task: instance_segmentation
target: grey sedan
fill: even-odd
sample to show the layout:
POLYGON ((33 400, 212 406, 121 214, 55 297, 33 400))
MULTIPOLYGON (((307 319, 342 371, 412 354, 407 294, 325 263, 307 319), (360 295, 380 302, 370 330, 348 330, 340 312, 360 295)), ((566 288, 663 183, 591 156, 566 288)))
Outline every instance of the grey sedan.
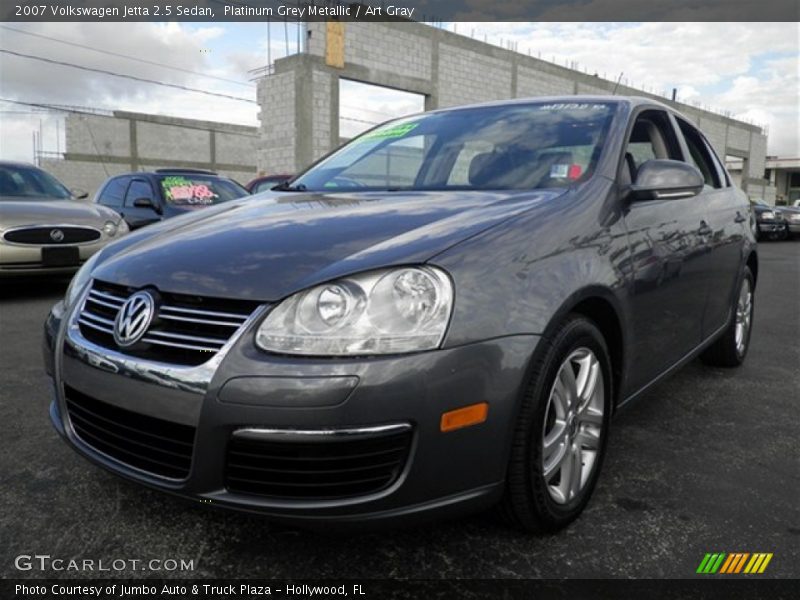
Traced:
POLYGON ((567 525, 585 509, 600 474, 613 414, 696 355, 713 366, 734 367, 744 362, 749 344, 758 263, 746 196, 737 189, 705 136, 684 115, 646 98, 564 97, 509 101, 420 114, 382 125, 360 136, 267 196, 233 201, 137 231, 106 248, 82 268, 47 320, 45 362, 56 385, 49 416, 66 443, 93 463, 143 485, 226 508, 260 512, 273 519, 325 526, 442 517, 497 506, 512 524, 529 531, 553 531, 567 525))

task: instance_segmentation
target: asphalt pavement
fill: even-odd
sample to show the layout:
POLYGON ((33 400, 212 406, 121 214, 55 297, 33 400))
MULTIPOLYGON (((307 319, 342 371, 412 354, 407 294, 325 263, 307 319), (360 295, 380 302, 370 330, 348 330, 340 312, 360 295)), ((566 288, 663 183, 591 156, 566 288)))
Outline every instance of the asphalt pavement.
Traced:
POLYGON ((775 554, 763 577, 800 577, 800 262, 800 241, 760 244, 760 267, 752 344, 746 365, 736 370, 713 369, 695 361, 647 393, 613 420, 608 453, 594 497, 582 517, 560 534, 541 537, 524 535, 508 528, 488 514, 410 529, 355 535, 314 533, 273 525, 260 517, 204 507, 123 481, 80 458, 59 439, 49 422, 50 387, 41 361, 42 324, 50 306, 63 295, 68 281, 0 281, 0 507, 0 577, 82 576, 74 572, 17 571, 14 557, 26 554, 45 554, 66 559, 194 559, 194 572, 120 572, 119 576, 310 578, 516 578, 691 577, 706 552, 769 552, 775 554))

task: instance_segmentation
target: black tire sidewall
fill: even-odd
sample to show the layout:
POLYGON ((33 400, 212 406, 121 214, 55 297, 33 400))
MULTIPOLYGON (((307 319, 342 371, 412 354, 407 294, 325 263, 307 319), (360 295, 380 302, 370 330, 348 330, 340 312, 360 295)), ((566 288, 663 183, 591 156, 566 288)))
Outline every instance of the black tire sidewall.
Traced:
POLYGON ((607 346, 599 329, 589 320, 580 317, 569 320, 557 334, 536 385, 535 401, 536 405, 528 434, 528 467, 530 471, 529 487, 532 501, 547 528, 557 528, 562 527, 578 516, 588 502, 601 470, 607 443, 612 402, 613 385, 611 365, 607 346), (544 423, 550 394, 556 376, 563 362, 572 352, 581 347, 585 347, 591 350, 600 362, 603 376, 605 398, 604 409, 604 418, 598 452, 593 471, 585 486, 575 499, 564 505, 557 504, 551 497, 542 473, 542 439, 544 423))

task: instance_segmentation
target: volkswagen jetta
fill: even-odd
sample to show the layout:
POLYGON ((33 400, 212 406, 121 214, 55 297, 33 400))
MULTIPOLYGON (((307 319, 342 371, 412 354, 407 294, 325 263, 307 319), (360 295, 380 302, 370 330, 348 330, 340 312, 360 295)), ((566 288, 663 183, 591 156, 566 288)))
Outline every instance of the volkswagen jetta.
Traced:
POLYGON ((269 196, 233 201, 132 233, 99 253, 83 267, 47 320, 45 359, 55 384, 50 418, 67 443, 90 461, 141 484, 221 506, 262 512, 276 519, 327 524, 452 515, 497 505, 513 523, 529 531, 553 531, 570 523, 586 506, 599 475, 614 412, 694 356, 718 366, 739 366, 748 351, 758 264, 747 204, 704 135, 682 115, 652 100, 612 97, 567 97, 503 102, 425 113, 381 125, 348 143, 269 196))

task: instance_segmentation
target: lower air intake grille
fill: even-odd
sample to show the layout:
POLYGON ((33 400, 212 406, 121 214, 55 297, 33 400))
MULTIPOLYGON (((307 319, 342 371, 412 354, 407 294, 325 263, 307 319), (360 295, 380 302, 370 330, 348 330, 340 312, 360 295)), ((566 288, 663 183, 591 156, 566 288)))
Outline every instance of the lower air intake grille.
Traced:
POLYGON ((362 439, 344 437, 311 442, 271 441, 232 437, 227 451, 226 487, 233 492, 284 499, 322 500, 352 497, 374 493, 387 488, 397 480, 407 460, 412 437, 411 430, 377 437, 362 439))
POLYGON ((65 385, 67 410, 74 430, 84 443, 123 463, 160 476, 183 480, 188 476, 191 462, 195 429, 189 426, 159 419, 119 408, 92 398, 65 385))

